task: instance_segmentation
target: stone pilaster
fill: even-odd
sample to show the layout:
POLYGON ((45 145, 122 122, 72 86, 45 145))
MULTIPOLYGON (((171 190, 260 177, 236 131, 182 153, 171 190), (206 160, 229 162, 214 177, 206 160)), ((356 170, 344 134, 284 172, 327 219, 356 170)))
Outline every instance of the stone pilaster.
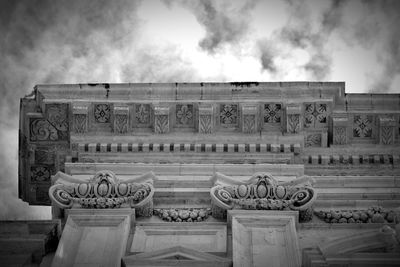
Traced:
POLYGON ((120 134, 124 134, 128 132, 129 126, 129 107, 125 106, 118 105, 114 105, 114 133, 120 134))
POLYGON ((379 129, 379 141, 378 139, 379 144, 387 145, 392 144, 394 144, 395 133, 395 129, 396 123, 394 117, 389 115, 382 115, 378 117, 379 129))
POLYGON ((257 131, 258 119, 257 112, 257 106, 255 105, 243 105, 241 106, 242 110, 242 122, 241 126, 242 128, 242 132, 247 133, 254 133, 257 131))
POLYGON ((286 114, 287 118, 286 119, 287 133, 298 133, 300 132, 302 128, 301 123, 301 107, 302 106, 298 105, 291 104, 286 107, 286 114))
POLYGON ((348 125, 349 123, 348 119, 347 114, 333 114, 332 116, 333 128, 332 132, 333 140, 333 144, 336 145, 343 145, 347 144, 349 139, 348 132, 348 125))
POLYGON ((73 118, 73 132, 77 133, 82 134, 86 133, 88 130, 88 104, 76 103, 74 103, 72 108, 73 118))
POLYGON ((198 129, 199 133, 201 133, 208 134, 213 132, 214 130, 214 119, 213 112, 214 114, 214 109, 212 105, 201 105, 203 106, 199 106, 199 116, 198 129))
POLYGON ((154 132, 158 134, 168 133, 170 130, 170 125, 169 110, 170 110, 169 106, 154 105, 154 132))

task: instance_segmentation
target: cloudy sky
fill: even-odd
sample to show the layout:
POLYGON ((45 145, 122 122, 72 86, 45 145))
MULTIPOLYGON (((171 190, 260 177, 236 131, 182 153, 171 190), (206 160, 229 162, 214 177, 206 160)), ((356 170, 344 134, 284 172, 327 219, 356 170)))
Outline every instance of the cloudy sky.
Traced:
POLYGON ((400 0, 377 1, 357 0, 346 1, 318 0, 313 1, 287 0, 222 1, 198 0, 147 0, 143 1, 105 0, 61 0, 0 0, 0 51, 1 55, 0 84, 1 88, 0 113, 0 219, 15 219, 50 218, 50 208, 30 207, 17 198, 17 160, 19 99, 30 92, 35 84, 49 83, 128 82, 286 81, 345 81, 347 93, 373 92, 400 93, 400 0))

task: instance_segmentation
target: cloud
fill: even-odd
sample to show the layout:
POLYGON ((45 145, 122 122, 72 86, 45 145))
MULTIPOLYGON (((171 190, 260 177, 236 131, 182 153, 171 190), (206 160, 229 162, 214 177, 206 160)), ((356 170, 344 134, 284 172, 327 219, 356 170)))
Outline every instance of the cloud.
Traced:
POLYGON ((249 32, 249 26, 251 19, 250 12, 256 5, 258 1, 252 0, 234 0, 220 1, 202 0, 204 1, 187 0, 180 3, 189 9, 196 17, 198 21, 206 29, 205 37, 200 40, 199 45, 203 50, 213 54, 219 49, 222 49, 224 45, 237 43, 241 38, 249 32))

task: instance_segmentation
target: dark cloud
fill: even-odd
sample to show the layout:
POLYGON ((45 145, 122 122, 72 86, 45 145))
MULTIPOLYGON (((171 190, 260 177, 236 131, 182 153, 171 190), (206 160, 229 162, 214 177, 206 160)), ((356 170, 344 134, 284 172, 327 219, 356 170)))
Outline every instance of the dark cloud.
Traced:
POLYGON ((195 15, 197 20, 206 29, 205 37, 199 42, 199 46, 204 50, 210 53, 215 53, 217 49, 221 49, 224 45, 237 43, 242 37, 248 33, 249 27, 251 20, 250 12, 255 6, 258 1, 254 0, 238 1, 229 0, 223 1, 217 1, 205 0, 201 1, 191 0, 186 1, 182 1, 182 4, 188 8, 195 15))

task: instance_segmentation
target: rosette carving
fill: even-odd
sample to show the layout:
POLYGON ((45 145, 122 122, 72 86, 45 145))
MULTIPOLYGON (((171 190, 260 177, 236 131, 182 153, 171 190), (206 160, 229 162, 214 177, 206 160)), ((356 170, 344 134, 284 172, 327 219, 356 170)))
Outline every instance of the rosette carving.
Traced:
POLYGON ((234 209, 280 210, 299 210, 301 219, 308 220, 310 216, 302 216, 302 214, 312 214, 308 209, 312 209, 312 205, 317 196, 315 191, 312 186, 313 180, 307 177, 303 177, 289 182, 279 182, 274 177, 267 173, 256 173, 248 181, 239 181, 219 173, 216 173, 212 179, 214 182, 214 187, 212 187, 210 192, 212 201, 214 205, 223 210, 234 209))
POLYGON ((153 184, 154 174, 150 172, 138 177, 122 180, 118 179, 113 172, 105 170, 96 173, 93 177, 88 180, 81 180, 69 175, 59 172, 55 176, 55 184, 49 188, 49 195, 53 204, 63 209, 74 207, 89 208, 114 208, 125 207, 140 208, 152 201, 154 190, 153 184))

